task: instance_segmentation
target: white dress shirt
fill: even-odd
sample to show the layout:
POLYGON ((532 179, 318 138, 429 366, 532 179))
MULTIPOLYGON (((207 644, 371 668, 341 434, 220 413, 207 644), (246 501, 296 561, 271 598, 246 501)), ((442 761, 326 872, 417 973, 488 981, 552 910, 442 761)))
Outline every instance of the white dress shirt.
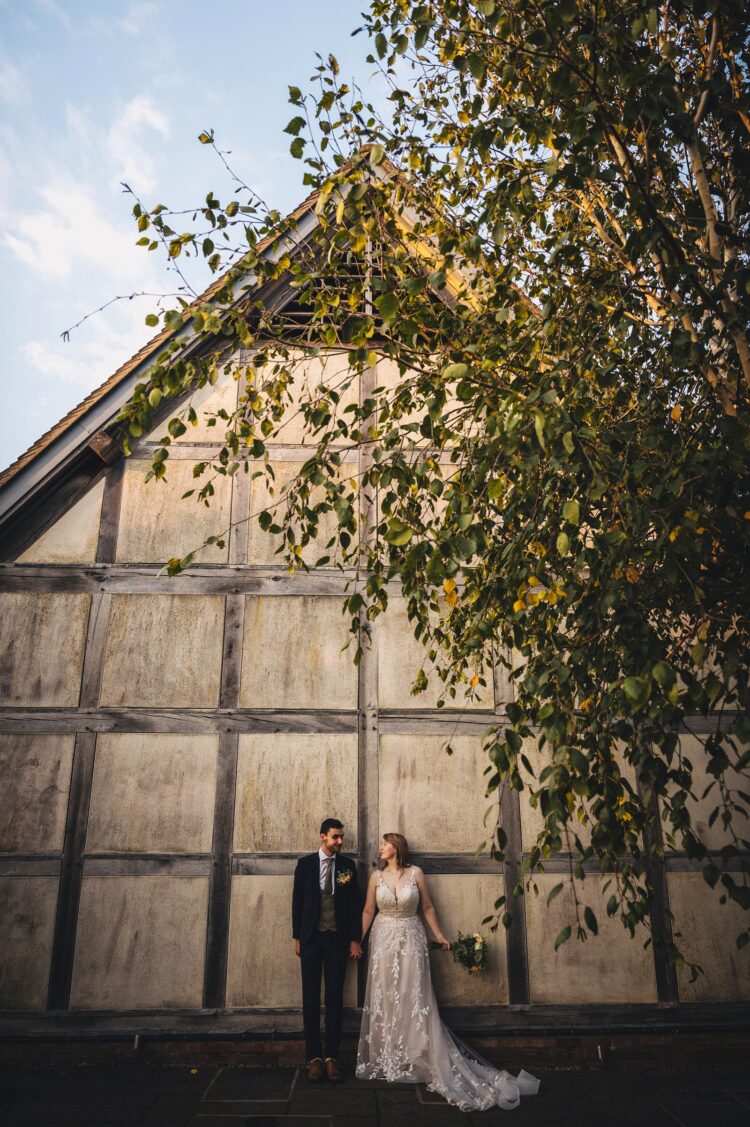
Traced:
POLYGON ((336 877, 335 868, 336 866, 335 853, 331 858, 320 848, 318 852, 319 860, 319 883, 321 892, 324 888, 327 866, 327 862, 332 859, 332 894, 335 894, 335 887, 336 877))

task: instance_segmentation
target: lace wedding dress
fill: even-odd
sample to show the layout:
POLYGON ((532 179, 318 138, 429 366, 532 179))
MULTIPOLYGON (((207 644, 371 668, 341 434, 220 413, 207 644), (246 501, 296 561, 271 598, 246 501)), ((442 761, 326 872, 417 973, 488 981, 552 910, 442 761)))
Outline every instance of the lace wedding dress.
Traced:
POLYGON ((400 890, 394 892, 379 874, 376 898, 378 909, 370 931, 370 955, 356 1070, 357 1078, 424 1084, 464 1111, 484 1110, 494 1106, 510 1110, 520 1105, 520 1096, 537 1094, 540 1081, 522 1069, 517 1077, 504 1070, 499 1070, 455 1036, 440 1018, 431 979, 426 932, 418 914, 420 894, 412 866, 400 890))

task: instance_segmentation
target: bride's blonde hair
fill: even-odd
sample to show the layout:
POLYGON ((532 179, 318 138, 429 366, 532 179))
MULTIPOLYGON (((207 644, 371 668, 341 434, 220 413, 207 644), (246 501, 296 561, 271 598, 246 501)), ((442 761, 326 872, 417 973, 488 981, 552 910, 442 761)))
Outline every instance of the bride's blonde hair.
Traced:
POLYGON ((398 868, 404 869, 409 866, 408 856, 409 852, 408 842, 404 836, 398 833, 387 833, 383 835, 383 841, 387 842, 393 846, 396 851, 396 863, 398 868))

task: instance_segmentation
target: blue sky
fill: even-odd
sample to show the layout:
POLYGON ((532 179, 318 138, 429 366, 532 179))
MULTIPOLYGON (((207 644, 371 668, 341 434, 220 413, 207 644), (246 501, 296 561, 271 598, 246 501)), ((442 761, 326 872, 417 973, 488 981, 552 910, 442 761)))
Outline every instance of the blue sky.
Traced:
MULTIPOLYGON (((155 303, 147 297, 118 303, 81 326, 65 344, 59 334, 113 296, 140 290, 162 292, 171 288, 161 258, 137 248, 131 198, 123 194, 119 181, 127 180, 147 203, 187 208, 204 199, 209 188, 226 197, 228 182, 213 152, 196 141, 199 132, 211 127, 239 174, 273 206, 288 211, 305 196, 302 163, 291 158, 283 128, 294 112, 287 102, 287 85, 305 86, 316 64, 315 51, 337 55, 345 79, 355 78, 373 98, 378 86, 365 59, 368 47, 365 36, 350 37, 360 22, 360 0, 211 0, 0 0, 0 328, 3 344, 0 468, 4 468, 141 346, 151 334, 143 320, 155 303)), ((192 284, 203 285, 207 278, 193 259, 192 284)))

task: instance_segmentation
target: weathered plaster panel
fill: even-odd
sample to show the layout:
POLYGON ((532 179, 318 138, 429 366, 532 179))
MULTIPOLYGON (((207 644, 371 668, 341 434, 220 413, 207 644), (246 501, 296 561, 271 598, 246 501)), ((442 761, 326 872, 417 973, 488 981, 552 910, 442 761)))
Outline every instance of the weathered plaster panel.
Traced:
POLYGON ((200 1007, 202 994, 209 879, 201 877, 177 877, 156 875, 83 877, 71 995, 71 1009, 172 1009, 200 1007))
POLYGON ((494 800, 484 797, 486 782, 482 774, 488 762, 479 737, 464 736, 452 737, 436 735, 383 735, 380 739, 379 775, 379 811, 380 833, 397 832, 407 835, 412 850, 473 852, 482 842, 492 837, 497 815, 497 796, 494 800), (485 827, 482 820, 488 807, 492 807, 485 827), (450 757, 446 752, 446 744, 454 750, 450 757))
MULTIPOLYGON (((318 357, 305 357, 302 353, 294 354, 287 365, 292 377, 289 388, 292 399, 275 431, 266 441, 273 444, 314 444, 317 439, 304 431, 304 420, 298 406, 303 400, 307 402, 319 398, 318 386, 322 384, 329 389, 335 390, 340 397, 336 410, 338 417, 351 422, 351 416, 343 413, 347 406, 358 401, 358 380, 356 373, 352 378, 349 374, 349 353, 345 351, 328 353, 318 357)), ((270 378, 271 371, 270 366, 267 370, 270 378)))
POLYGON ((231 372, 224 373, 222 364, 216 385, 207 384, 193 393, 189 400, 171 414, 168 419, 150 433, 149 438, 155 441, 168 433, 168 424, 171 419, 179 416, 187 427, 186 432, 178 438, 171 441, 181 443, 223 442, 227 426, 226 420, 216 417, 214 426, 209 425, 210 417, 223 408, 230 416, 237 406, 238 384, 231 372), (188 404, 193 406, 198 417, 197 426, 187 423, 188 404))
POLYGON ((223 630, 224 596, 178 595, 113 595, 101 687, 101 704, 108 706, 134 705, 144 707, 214 707, 218 706, 223 630))
POLYGON ((0 853, 46 853, 62 851, 75 736, 71 734, 1 734, 0 739, 0 776, 2 791, 0 806, 0 853))
MULTIPOLYGON (((501 926, 495 933, 480 925, 483 919, 493 913, 495 900, 503 894, 503 880, 499 875, 428 875, 428 887, 436 909, 440 925, 446 938, 452 941, 457 940, 459 930, 464 934, 481 933, 488 944, 488 966, 484 972, 473 975, 454 962, 450 953, 438 949, 430 953, 433 982, 439 1004, 466 1005, 507 1004, 508 997, 506 967, 505 931, 501 926)), ((434 938, 427 926, 428 939, 434 938)))
MULTIPOLYGON (((288 1007, 301 1008, 301 983, 300 962, 294 953, 291 908, 293 878, 289 876, 235 876, 232 880, 232 889, 227 984, 227 1007, 288 1007)), ((344 1006, 356 1006, 356 960, 351 958, 345 983, 344 1006)))
MULTIPOLYGON (((429 664, 426 647, 414 635, 413 625, 407 617, 407 599, 397 598, 389 599, 388 610, 379 620, 379 657, 378 668, 380 705, 384 708, 422 709, 435 708, 443 683, 429 664), (429 680, 428 688, 415 696, 411 694, 411 688, 417 673, 423 664, 429 680)), ((493 696, 491 672, 486 670, 487 687, 481 690, 478 698, 469 703, 466 693, 458 689, 455 698, 446 697, 445 709, 493 708, 493 696)))
POLYGON ((17 563, 46 563, 50 564, 73 563, 95 563, 101 507, 104 489, 103 477, 76 503, 17 558, 17 563))
MULTIPOLYGON (((538 897, 532 890, 524 895, 527 924, 530 994, 532 1004, 650 1003, 658 1001, 652 947, 642 948, 649 935, 644 926, 631 938, 618 917, 608 917, 605 908, 612 885, 602 894, 603 876, 596 874, 586 875, 585 883, 575 882, 582 917, 584 905, 588 904, 596 915, 599 933, 583 942, 576 939, 575 905, 569 878, 561 874, 538 874, 533 878, 539 889, 538 897), (554 941, 565 925, 571 923, 572 937, 554 952, 554 941), (551 889, 562 880, 564 888, 547 907, 546 899, 551 889)), ((509 910, 514 911, 512 901, 509 910)))
POLYGON ((0 620, 3 624, 0 654, 0 705, 36 705, 66 707, 77 707, 79 700, 81 675, 91 595, 85 594, 28 593, 0 593, 0 620))
POLYGON ((354 644, 342 652, 341 647, 349 640, 348 619, 341 614, 341 597, 246 597, 244 640, 240 700, 240 707, 354 709, 357 705, 357 669, 353 662, 354 644))
POLYGON ((165 734, 104 734, 98 736, 87 837, 87 852, 145 852, 208 853, 211 849, 216 779, 218 737, 165 734))
MULTIPOLYGON (((124 475, 122 505, 117 539, 116 558, 118 562, 164 562, 171 557, 181 557, 198 548, 208 536, 226 534, 230 521, 232 477, 215 474, 209 467, 200 478, 193 478, 193 462, 186 460, 168 459, 165 479, 145 481, 144 476, 151 463, 144 460, 128 459, 124 475), (209 479, 215 490, 208 506, 196 500, 197 492, 209 479), (193 488, 196 492, 192 497, 183 499, 183 494, 193 488)), ((228 556, 228 535, 224 535, 225 546, 222 550, 211 544, 196 552, 196 561, 219 564, 226 563, 228 556)))
MULTIPOLYGON (((275 461, 272 463, 275 476, 272 497, 265 476, 259 476, 250 481, 250 512, 254 517, 248 523, 248 546, 247 563, 252 564, 275 564, 285 566, 283 554, 275 555, 276 550, 284 538, 280 535, 271 535, 260 528, 255 516, 270 505, 276 506, 270 512, 277 523, 281 521, 286 510, 284 489, 300 470, 302 463, 275 461)), ((330 539, 338 533, 338 521, 334 513, 327 512, 320 518, 318 534, 302 551, 302 559, 311 567, 323 556, 329 556, 333 563, 337 562, 336 545, 326 547, 330 539)), ((357 466, 356 462, 345 462, 341 468, 340 478, 353 479, 356 485, 357 466)), ((315 487, 311 492, 309 507, 313 507, 324 498, 323 487, 315 487)))
MULTIPOLYGON (((723 825, 721 819, 723 805, 718 781, 707 773, 707 757, 703 742, 698 736, 683 734, 680 739, 680 752, 692 765, 693 780, 690 795, 686 803, 686 809, 690 816, 692 833, 710 850, 718 852, 723 846, 732 843, 731 833, 723 825), (710 815, 717 805, 720 811, 713 824, 709 826, 710 815), (709 783, 713 784, 711 791, 704 795, 709 783)), ((728 769, 724 775, 724 783, 734 791, 733 800, 743 805, 742 800, 736 793, 736 789, 748 791, 747 776, 743 776, 733 769, 728 769)), ((733 811, 733 827, 739 837, 750 838, 750 805, 744 804, 747 814, 745 818, 733 811)), ((665 812, 662 806, 665 851, 671 852, 672 848, 666 840, 666 835, 675 833, 671 821, 664 817, 665 812)), ((675 843, 678 850, 683 848, 681 836, 678 832, 675 843)), ((672 783, 667 783, 667 791, 672 790, 672 783)))
POLYGON ((691 984, 687 968, 677 967, 680 1002, 733 1002, 750 999, 750 946, 737 950, 736 937, 748 927, 748 914, 734 902, 719 903, 722 886, 710 889, 700 872, 670 872, 667 879, 670 909, 674 915, 675 942, 688 960, 702 966, 704 972, 691 984))
POLYGON ((324 817, 333 816, 344 822, 345 830, 345 852, 357 849, 357 782, 358 746, 356 734, 325 734, 244 734, 239 736, 239 746, 234 848, 238 851, 263 852, 295 852, 313 851, 318 845, 319 827, 324 817))
POLYGON ((46 1004, 58 884, 58 877, 0 877, 0 948, 2 955, 0 962, 0 1010, 44 1010, 46 1004))

